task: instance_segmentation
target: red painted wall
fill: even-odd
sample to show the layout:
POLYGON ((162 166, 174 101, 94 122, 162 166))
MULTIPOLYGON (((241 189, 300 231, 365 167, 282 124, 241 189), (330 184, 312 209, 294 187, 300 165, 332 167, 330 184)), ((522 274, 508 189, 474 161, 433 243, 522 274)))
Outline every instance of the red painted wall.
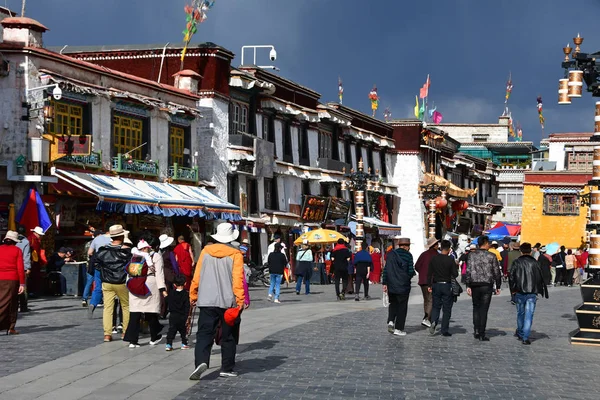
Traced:
POLYGON ((395 146, 396 150, 401 151, 420 151, 421 131, 421 126, 418 125, 414 126, 394 126, 393 137, 395 141, 395 146))

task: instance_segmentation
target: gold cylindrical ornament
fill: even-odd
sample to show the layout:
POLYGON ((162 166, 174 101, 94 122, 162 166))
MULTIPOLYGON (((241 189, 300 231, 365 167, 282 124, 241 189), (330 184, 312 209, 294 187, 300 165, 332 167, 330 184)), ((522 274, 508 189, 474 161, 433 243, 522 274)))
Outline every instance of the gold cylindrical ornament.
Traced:
POLYGON ((356 207, 356 219, 360 221, 362 221, 364 217, 364 208, 362 207, 356 207))
POLYGON ((579 98, 582 96, 583 80, 583 71, 579 70, 573 70, 569 72, 568 87, 568 97, 573 98, 579 98))
POLYGON ((594 160, 593 163, 593 176, 594 180, 600 180, 600 160, 594 160))
POLYGON ((364 237, 364 232, 363 225, 361 224, 357 224, 356 231, 356 236, 359 237, 364 237))
POLYGON ((600 204, 600 191, 596 190, 595 190, 591 192, 591 204, 600 204))
POLYGON ((566 105, 571 104, 571 100, 568 95, 568 79, 564 78, 559 80, 558 100, 558 104, 561 105, 566 105))
POLYGON ((590 235, 590 248, 600 249, 600 235, 590 235))
POLYGON ((356 191, 355 198, 357 206, 359 204, 364 204, 364 191, 356 191))
POLYGON ((600 204, 591 204, 590 207, 590 223, 595 224, 600 224, 600 204))

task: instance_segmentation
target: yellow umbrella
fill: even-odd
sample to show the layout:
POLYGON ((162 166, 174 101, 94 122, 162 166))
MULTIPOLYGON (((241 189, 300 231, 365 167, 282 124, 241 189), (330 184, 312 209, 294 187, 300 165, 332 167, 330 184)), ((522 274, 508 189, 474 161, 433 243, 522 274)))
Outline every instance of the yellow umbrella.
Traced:
POLYGON ((15 207, 14 203, 10 203, 9 205, 8 224, 8 230, 16 231, 15 212, 15 207))
POLYGON ((338 241, 338 239, 342 239, 348 242, 348 238, 344 236, 338 232, 333 230, 323 229, 316 229, 303 234, 294 242, 295 245, 299 245, 303 243, 304 240, 307 240, 309 244, 323 244, 334 243, 338 241))

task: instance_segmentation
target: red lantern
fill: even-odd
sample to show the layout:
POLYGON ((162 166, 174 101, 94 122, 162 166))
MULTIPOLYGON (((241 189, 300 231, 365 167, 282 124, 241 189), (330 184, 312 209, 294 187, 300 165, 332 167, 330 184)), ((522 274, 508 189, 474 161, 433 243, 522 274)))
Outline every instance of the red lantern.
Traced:
POLYGON ((457 200, 452 203, 452 210, 457 211, 463 211, 467 209, 469 205, 467 201, 463 200, 457 200))
POLYGON ((437 197, 435 200, 436 208, 438 209, 442 209, 446 207, 447 205, 447 201, 445 198, 441 197, 437 197))

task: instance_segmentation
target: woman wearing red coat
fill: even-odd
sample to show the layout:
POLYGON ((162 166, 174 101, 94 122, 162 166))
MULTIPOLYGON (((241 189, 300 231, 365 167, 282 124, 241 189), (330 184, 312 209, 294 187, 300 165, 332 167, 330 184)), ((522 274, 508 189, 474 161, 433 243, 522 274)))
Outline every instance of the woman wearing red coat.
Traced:
POLYGON ((382 268, 382 258, 381 251, 376 247, 371 255, 373 265, 373 269, 369 275, 369 279, 371 284, 376 284, 380 283, 380 280, 382 268))
POLYGON ((25 285, 25 274, 22 250, 15 245, 20 242, 17 232, 12 231, 8 231, 0 247, 0 331, 5 331, 10 335, 19 334, 15 329, 17 319, 18 299, 18 295, 23 293, 25 285))

